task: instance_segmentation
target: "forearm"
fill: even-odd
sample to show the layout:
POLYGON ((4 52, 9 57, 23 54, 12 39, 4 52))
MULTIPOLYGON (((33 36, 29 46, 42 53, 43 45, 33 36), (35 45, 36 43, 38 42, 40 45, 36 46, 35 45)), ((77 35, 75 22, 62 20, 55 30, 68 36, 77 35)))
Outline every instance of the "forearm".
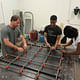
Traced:
POLYGON ((23 44, 27 44, 27 41, 23 38, 22 40, 23 44))
POLYGON ((5 43, 5 45, 14 49, 18 49, 18 47, 12 43, 8 41, 5 43))
POLYGON ((70 46, 73 42, 73 40, 71 40, 67 43, 63 45, 70 46))
POLYGON ((57 46, 59 43, 61 36, 62 35, 58 35, 57 38, 55 45, 52 46, 56 47, 57 47, 57 46))
POLYGON ((78 55, 80 54, 80 52, 74 51, 66 51, 65 53, 69 54, 78 55))
POLYGON ((24 36, 19 37, 22 39, 23 45, 27 44, 27 42, 24 37, 24 36))
POLYGON ((56 45, 53 45, 56 49, 58 42, 58 39, 55 44, 56 45))
POLYGON ((63 53, 71 54, 78 55, 80 54, 80 43, 77 44, 77 49, 75 51, 71 51, 61 50, 62 54, 63 53))
POLYGON ((80 41, 77 45, 77 47, 76 51, 67 51, 67 53, 72 54, 79 55, 80 53, 80 41))
POLYGON ((44 38, 46 45, 48 42, 47 43, 47 38, 45 36, 44 38))

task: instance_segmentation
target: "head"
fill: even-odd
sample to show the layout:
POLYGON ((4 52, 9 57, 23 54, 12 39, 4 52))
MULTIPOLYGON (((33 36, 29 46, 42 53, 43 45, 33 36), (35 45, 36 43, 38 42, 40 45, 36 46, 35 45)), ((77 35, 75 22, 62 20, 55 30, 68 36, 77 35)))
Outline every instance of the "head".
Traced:
POLYGON ((10 22, 11 20, 11 26, 12 24, 13 28, 15 28, 19 26, 21 20, 19 16, 15 15, 12 16, 10 22))
POLYGON ((64 35, 69 38, 75 38, 76 39, 78 35, 78 30, 75 28, 71 26, 66 26, 64 29, 64 35))
POLYGON ((78 30, 75 28, 71 26, 66 26, 64 29, 64 36, 62 40, 61 39, 61 43, 66 43, 67 39, 68 38, 69 38, 73 39, 74 37, 75 41, 78 35, 78 30))
POLYGON ((56 24, 57 20, 57 16, 56 15, 52 15, 50 18, 50 23, 51 27, 54 27, 56 24))

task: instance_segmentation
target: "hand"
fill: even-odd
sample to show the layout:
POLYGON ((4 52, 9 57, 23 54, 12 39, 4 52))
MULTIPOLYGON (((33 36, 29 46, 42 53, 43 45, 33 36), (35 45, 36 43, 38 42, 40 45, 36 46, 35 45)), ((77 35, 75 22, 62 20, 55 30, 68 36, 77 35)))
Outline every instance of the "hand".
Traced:
POLYGON ((66 44, 58 44, 59 47, 63 47, 66 48, 67 47, 66 44))
POLYGON ((67 44, 62 45, 64 46, 64 48, 68 47, 65 45, 67 44))
POLYGON ((57 48, 53 46, 53 47, 50 48, 51 51, 56 49, 57 48))
POLYGON ((57 44, 57 46, 62 47, 62 44, 58 43, 60 44, 57 44))
POLYGON ((46 43, 47 47, 51 48, 50 44, 48 43, 46 43))
POLYGON ((62 53, 68 53, 64 50, 61 50, 62 53))
POLYGON ((19 52, 23 52, 25 50, 22 48, 18 47, 17 49, 19 52))
POLYGON ((27 44, 23 44, 25 45, 23 46, 26 51, 27 48, 27 44))

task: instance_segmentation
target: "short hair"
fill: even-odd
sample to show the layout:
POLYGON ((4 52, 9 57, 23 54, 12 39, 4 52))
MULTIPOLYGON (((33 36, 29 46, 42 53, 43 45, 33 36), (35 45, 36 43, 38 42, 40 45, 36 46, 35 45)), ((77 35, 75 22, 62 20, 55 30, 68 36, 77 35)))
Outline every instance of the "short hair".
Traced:
POLYGON ((12 16, 10 21, 17 21, 19 19, 21 21, 20 17, 16 15, 14 15, 12 16))
POLYGON ((52 15, 50 18, 50 20, 56 20, 57 22, 57 16, 56 15, 52 15))

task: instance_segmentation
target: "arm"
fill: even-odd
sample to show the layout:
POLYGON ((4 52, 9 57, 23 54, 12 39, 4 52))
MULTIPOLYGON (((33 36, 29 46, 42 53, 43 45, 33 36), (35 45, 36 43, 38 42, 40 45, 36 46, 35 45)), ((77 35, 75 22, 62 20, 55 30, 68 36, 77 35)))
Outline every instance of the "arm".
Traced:
POLYGON ((57 33, 58 33, 55 45, 53 46, 54 48, 55 50, 56 48, 59 44, 61 37, 62 31, 60 27, 57 28, 57 33))
POLYGON ((27 43, 23 35, 20 35, 20 37, 24 45, 27 43))
POLYGON ((21 52, 23 52, 23 48, 18 47, 12 43, 10 42, 8 38, 4 38, 3 40, 5 45, 14 49, 16 49, 21 52))
POLYGON ((47 47, 51 47, 49 43, 47 41, 47 34, 48 33, 44 32, 44 39, 47 46, 47 47))
POLYGON ((8 38, 4 38, 3 40, 5 45, 12 48, 17 49, 18 49, 18 47, 12 43, 10 42, 8 38))
POLYGON ((45 43, 49 43, 47 41, 47 34, 48 33, 44 32, 44 37, 45 43))
POLYGON ((77 46, 77 47, 76 51, 68 51, 62 50, 61 52, 69 54, 79 55, 80 53, 80 41, 77 46))
POLYGON ((61 45, 65 47, 66 47, 71 45, 73 42, 72 38, 68 43, 64 44, 61 45))
POLYGON ((23 43, 24 47, 25 50, 27 47, 27 43, 23 35, 20 35, 20 37, 23 43))
POLYGON ((55 46, 54 44, 55 49, 59 43, 61 36, 62 35, 58 35, 56 41, 55 46))

